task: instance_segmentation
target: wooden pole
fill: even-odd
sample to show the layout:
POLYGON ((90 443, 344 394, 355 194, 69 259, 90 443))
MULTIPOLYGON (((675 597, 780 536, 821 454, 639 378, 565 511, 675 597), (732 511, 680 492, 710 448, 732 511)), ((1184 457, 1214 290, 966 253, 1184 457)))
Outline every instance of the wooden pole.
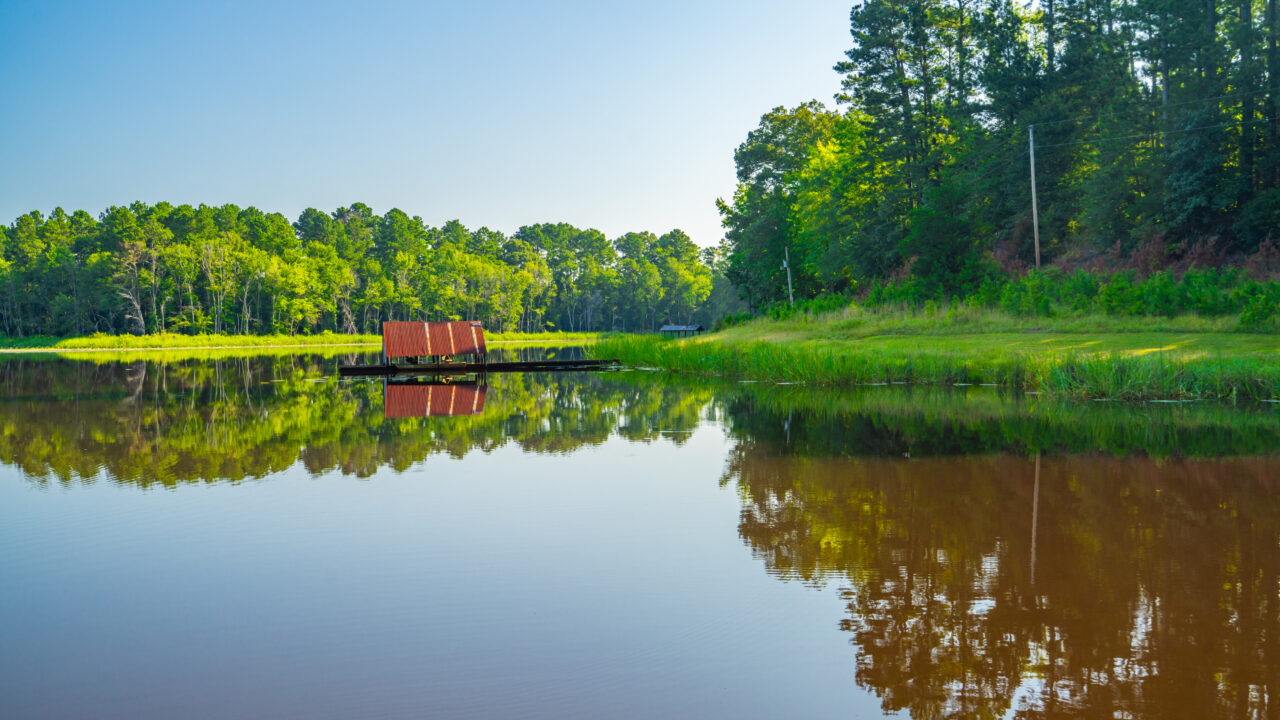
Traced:
POLYGON ((1034 125, 1030 125, 1029 130, 1030 176, 1033 217, 1033 228, 1035 247, 1035 266, 1038 271, 1041 265, 1038 219, 1038 212, 1036 182, 1035 156, 1034 125))

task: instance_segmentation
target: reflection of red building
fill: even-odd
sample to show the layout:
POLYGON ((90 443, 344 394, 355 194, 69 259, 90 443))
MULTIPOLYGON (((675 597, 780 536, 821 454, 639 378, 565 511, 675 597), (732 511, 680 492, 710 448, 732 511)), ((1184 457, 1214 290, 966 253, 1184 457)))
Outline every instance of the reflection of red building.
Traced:
POLYGON ((389 384, 385 386, 384 407, 384 418, 397 418, 470 415, 483 413, 486 386, 467 384, 389 384))
POLYGON ((383 323, 383 345, 385 358, 423 358, 435 356, 449 356, 474 355, 482 362, 487 350, 482 326, 479 321, 423 322, 389 321, 383 323))

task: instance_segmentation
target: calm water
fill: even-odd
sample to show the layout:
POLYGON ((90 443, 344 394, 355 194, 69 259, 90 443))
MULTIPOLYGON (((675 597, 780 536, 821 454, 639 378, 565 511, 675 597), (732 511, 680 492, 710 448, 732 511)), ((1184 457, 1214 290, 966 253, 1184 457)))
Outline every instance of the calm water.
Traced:
POLYGON ((14 718, 736 717, 1276 717, 1280 710, 1280 475, 1280 413, 1270 408, 1055 403, 979 391, 815 391, 803 387, 693 382, 640 373, 491 376, 484 385, 387 387, 380 381, 336 382, 334 357, 286 355, 251 359, 113 362, 22 358, 0 363, 0 714, 14 718))

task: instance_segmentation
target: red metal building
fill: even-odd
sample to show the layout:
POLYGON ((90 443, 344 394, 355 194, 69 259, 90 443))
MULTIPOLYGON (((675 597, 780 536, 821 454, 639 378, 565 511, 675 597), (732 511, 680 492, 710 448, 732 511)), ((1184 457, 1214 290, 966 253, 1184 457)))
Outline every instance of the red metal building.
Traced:
POLYGON ((403 321, 389 321, 383 323, 383 350, 385 358, 391 358, 473 355, 482 361, 487 351, 482 325, 479 321, 417 322, 403 321))

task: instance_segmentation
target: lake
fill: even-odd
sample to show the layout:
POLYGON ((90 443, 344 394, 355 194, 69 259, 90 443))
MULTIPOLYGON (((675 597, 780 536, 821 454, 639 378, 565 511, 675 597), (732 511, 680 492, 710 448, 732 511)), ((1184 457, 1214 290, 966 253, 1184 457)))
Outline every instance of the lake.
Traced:
POLYGON ((1280 687, 1280 413, 1273 405, 1067 403, 980 388, 843 390, 678 378, 648 371, 497 375, 448 385, 336 379, 336 365, 360 356, 279 353, 255 358, 84 355, 8 356, 0 366, 0 713, 15 718, 822 717, 1275 717, 1280 687))

